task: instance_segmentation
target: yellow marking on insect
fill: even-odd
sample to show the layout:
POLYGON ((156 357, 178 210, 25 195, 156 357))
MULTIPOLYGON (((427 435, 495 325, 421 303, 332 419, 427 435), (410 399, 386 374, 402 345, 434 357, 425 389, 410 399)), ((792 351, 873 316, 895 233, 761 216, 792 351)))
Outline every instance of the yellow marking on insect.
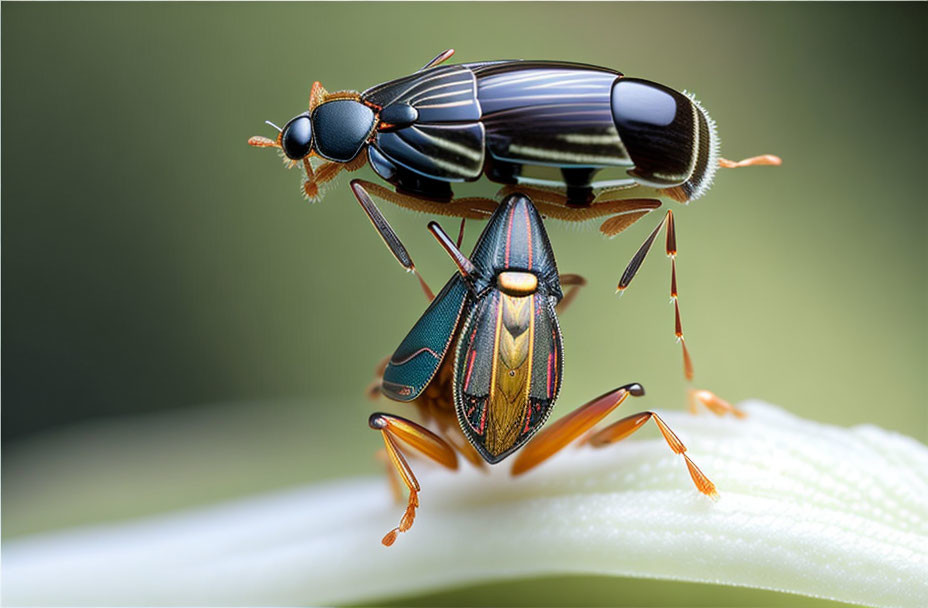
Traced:
POLYGON ((538 282, 536 275, 527 272, 505 271, 498 275, 497 281, 500 290, 508 295, 515 296, 525 296, 537 292, 538 282))
POLYGON ((531 383, 534 328, 534 296, 518 297, 501 294, 500 298, 491 390, 487 413, 486 447, 491 454, 498 455, 510 450, 517 442, 522 434, 529 414, 527 405, 531 383))
POLYGON ((509 148, 509 154, 517 159, 520 155, 535 158, 544 158, 551 162, 560 161, 567 161, 579 164, 583 163, 609 165, 616 163, 616 159, 620 154, 609 156, 600 155, 549 149, 536 146, 512 144, 509 148))
POLYGON ((612 145, 619 141, 618 131, 613 127, 605 134, 568 133, 556 134, 556 138, 569 143, 596 145, 612 145))
MULTIPOLYGON (((472 148, 446 139, 438 138, 430 133, 416 127, 411 127, 425 139, 429 140, 432 144, 436 146, 470 159, 476 162, 483 162, 484 152, 482 146, 478 152, 472 148)), ((445 167, 455 168, 457 166, 452 163, 445 163, 445 167)), ((439 130, 444 127, 429 126, 431 130, 439 130)), ((432 158, 432 162, 439 164, 440 159, 432 158)), ((445 127, 450 129, 455 127, 445 127)))

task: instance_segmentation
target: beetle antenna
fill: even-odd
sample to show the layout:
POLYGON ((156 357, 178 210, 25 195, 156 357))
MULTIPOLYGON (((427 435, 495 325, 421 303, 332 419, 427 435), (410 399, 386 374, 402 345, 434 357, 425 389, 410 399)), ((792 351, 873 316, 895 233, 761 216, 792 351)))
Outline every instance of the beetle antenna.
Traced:
POLYGON ((438 65, 442 63, 454 55, 454 49, 447 49, 436 56, 421 68, 419 71, 422 71, 438 65))
POLYGON ((281 148, 280 141, 282 133, 282 129, 272 122, 267 120, 264 122, 275 129, 279 132, 277 139, 275 140, 262 136, 253 136, 248 141, 249 145, 256 147, 272 147, 281 148))

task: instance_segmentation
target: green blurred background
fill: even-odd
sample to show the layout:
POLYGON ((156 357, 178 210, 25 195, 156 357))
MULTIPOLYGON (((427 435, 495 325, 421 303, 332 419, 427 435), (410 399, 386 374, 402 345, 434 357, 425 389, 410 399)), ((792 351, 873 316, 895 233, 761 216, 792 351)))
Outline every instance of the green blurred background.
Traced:
MULTIPOLYGON (((378 438, 365 427, 368 412, 393 406, 368 402, 362 394, 377 361, 392 350, 425 307, 413 277, 404 274, 372 231, 342 178, 316 206, 300 198, 300 174, 285 171, 273 152, 248 148, 244 141, 304 110, 313 79, 330 89, 359 89, 412 72, 444 48, 457 48, 456 61, 513 58, 561 59, 603 65, 695 93, 719 125, 724 156, 735 158, 773 152, 785 158, 783 167, 721 171, 709 195, 678 212, 680 302, 698 384, 732 400, 767 399, 805 417, 841 425, 872 423, 926 441, 926 227, 926 4, 122 4, 2 4, 3 537, 81 523, 110 520, 326 478, 373 471, 378 438)), ((562 321, 568 359, 557 415, 616 385, 637 380, 649 388, 647 407, 683 408, 683 384, 668 295, 669 263, 656 253, 621 300, 612 295, 619 273, 657 220, 656 214, 609 242, 592 225, 548 224, 561 272, 582 272, 591 282, 562 321)), ((450 276, 453 267, 425 230, 427 217, 383 206, 433 288, 450 276)), ((466 251, 483 226, 472 222, 466 251)))

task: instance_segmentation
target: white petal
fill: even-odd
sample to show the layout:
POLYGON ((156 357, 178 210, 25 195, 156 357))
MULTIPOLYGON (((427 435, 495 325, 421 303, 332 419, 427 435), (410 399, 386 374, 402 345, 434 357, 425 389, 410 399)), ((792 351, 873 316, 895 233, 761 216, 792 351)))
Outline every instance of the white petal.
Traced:
POLYGON ((682 460, 660 440, 629 441, 600 450, 571 448, 522 478, 510 479, 504 465, 487 474, 467 468, 455 475, 415 462, 422 488, 420 512, 413 528, 388 549, 380 545, 381 536, 397 523, 403 508, 392 502, 384 479, 364 479, 319 486, 129 523, 39 536, 7 543, 3 546, 3 600, 5 604, 131 605, 150 604, 316 605, 381 599, 478 581, 559 573, 606 574, 742 585, 880 606, 920 606, 928 599, 928 449, 917 441, 870 426, 843 429, 803 420, 766 404, 752 403, 746 421, 666 412, 665 418, 689 448, 688 454, 717 485, 722 499, 715 504, 694 490, 682 460))

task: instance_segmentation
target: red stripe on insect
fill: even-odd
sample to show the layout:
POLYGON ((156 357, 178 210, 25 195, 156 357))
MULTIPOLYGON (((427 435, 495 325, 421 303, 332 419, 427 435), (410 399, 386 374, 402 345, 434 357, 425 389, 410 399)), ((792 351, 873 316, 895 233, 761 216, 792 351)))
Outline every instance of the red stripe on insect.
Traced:
POLYGON ((468 367, 464 385, 464 390, 469 390, 469 384, 474 363, 476 354, 476 351, 471 351, 471 355, 468 363, 468 367))
POLYGON ((526 229, 527 233, 526 234, 528 257, 528 269, 531 270, 532 268, 532 237, 531 226, 528 207, 524 206, 526 229))
POLYGON ((549 354, 548 358, 547 381, 547 395, 550 400, 553 393, 553 382, 552 384, 553 376, 553 352, 549 354))
POLYGON ((558 379, 557 376, 558 357, 557 342, 557 337, 553 331, 552 333, 552 341, 555 347, 552 352, 553 358, 553 366, 554 372, 552 375, 552 396, 556 392, 558 379))
POLYGON ((505 254, 505 265, 509 267, 510 255, 510 247, 512 235, 512 231, 513 215, 515 210, 515 206, 513 206, 510 211, 510 215, 508 220, 507 235, 505 254))

